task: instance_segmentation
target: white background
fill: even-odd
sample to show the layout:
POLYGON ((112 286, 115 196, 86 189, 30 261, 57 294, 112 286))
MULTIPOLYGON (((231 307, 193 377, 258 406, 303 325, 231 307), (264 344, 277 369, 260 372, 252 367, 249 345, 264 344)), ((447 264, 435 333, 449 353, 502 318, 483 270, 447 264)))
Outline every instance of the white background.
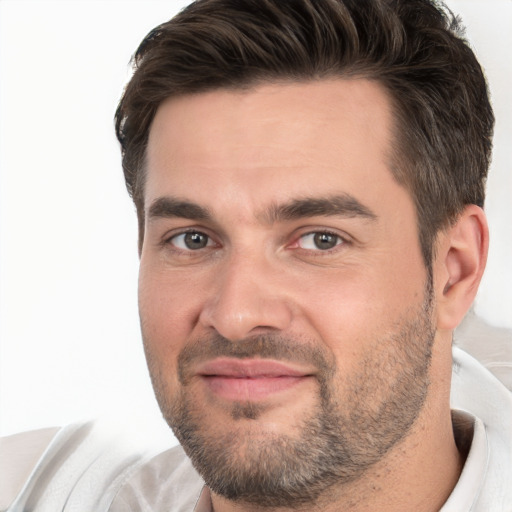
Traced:
MULTIPOLYGON (((0 414, 0 434, 70 422, 105 415, 115 416, 121 421, 168 436, 152 394, 141 347, 136 302, 137 265, 136 220, 133 205, 125 192, 118 147, 113 132, 113 116, 122 88, 129 75, 128 60, 144 35, 154 26, 170 18, 186 1, 126 0, 0 0, 0 414)), ((462 16, 468 28, 468 35, 487 72, 497 117, 494 160, 489 180, 487 210, 491 228, 492 243, 488 271, 476 303, 477 312, 495 325, 512 327, 512 105, 510 94, 512 79, 512 0, 451 0, 448 4, 462 16)))

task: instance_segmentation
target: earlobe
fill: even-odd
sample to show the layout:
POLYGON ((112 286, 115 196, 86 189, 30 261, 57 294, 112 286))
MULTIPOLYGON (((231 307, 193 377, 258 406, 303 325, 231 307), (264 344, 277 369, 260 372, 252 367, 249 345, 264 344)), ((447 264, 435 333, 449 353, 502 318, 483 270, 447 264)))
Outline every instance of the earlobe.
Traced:
POLYGON ((442 233, 440 237, 435 267, 435 276, 437 299, 437 311, 438 329, 445 330, 452 330, 459 324, 470 307, 476 295, 486 264, 489 240, 488 228, 486 218, 482 209, 475 205, 469 205, 464 210, 455 224, 442 233))

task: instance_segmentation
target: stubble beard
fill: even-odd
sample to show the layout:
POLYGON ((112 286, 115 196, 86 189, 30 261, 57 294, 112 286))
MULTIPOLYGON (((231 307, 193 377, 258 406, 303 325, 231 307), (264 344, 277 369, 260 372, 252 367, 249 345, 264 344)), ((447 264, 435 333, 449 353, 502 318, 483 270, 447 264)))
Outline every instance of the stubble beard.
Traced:
POLYGON ((338 400, 334 382, 340 379, 334 360, 314 344, 271 335, 262 336, 234 343, 219 336, 198 340, 184 349, 178 359, 181 388, 177 399, 170 403, 164 380, 146 347, 149 368, 158 402, 165 418, 198 472, 213 492, 229 500, 272 508, 283 507, 296 508, 316 502, 332 488, 346 486, 358 479, 407 435, 423 407, 428 391, 431 354, 435 332, 432 321, 432 294, 428 286, 424 302, 417 312, 399 323, 395 332, 382 337, 374 346, 380 350, 369 351, 350 381, 341 379, 344 385, 342 403, 338 400), (230 412, 232 421, 226 424, 226 429, 210 428, 208 416, 189 389, 187 369, 193 361, 217 356, 240 357, 263 357, 313 363, 318 370, 318 397, 315 405, 309 413, 285 433, 266 432, 259 429, 258 420, 265 412, 265 407, 251 402, 234 403, 230 412))

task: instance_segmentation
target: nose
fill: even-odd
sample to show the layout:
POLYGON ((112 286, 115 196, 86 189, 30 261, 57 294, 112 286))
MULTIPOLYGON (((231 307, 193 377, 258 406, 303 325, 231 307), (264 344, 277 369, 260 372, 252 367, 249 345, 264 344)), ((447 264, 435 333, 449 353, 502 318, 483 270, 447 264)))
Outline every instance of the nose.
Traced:
POLYGON ((233 341, 240 340, 247 336, 282 331, 288 328, 292 319, 292 311, 286 288, 280 278, 278 269, 272 267, 269 262, 261 261, 256 261, 240 255, 222 263, 218 273, 212 277, 212 284, 209 295, 203 305, 199 318, 199 322, 208 329, 213 329, 226 338, 233 341))

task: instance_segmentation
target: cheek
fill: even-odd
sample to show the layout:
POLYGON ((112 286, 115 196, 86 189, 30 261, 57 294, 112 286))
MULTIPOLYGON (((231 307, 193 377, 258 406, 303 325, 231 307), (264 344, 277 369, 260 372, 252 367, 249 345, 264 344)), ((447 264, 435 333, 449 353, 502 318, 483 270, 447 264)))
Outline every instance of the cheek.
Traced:
POLYGON ((153 364, 166 369, 175 369, 178 356, 190 334, 196 316, 191 301, 194 296, 194 289, 189 282, 187 287, 182 280, 174 278, 167 273, 150 270, 142 262, 139 277, 139 290, 138 294, 140 319, 145 349, 153 364))
POLYGON ((375 324, 380 323, 382 314, 379 310, 379 305, 373 302, 370 297, 369 286, 352 273, 337 272, 323 275, 317 275, 309 282, 308 278, 302 288, 301 295, 298 299, 300 313, 298 330, 310 333, 312 328, 312 338, 321 343, 334 359, 339 372, 345 374, 353 369, 357 364, 374 333, 375 324))
POLYGON ((424 291, 425 269, 420 266, 414 269, 409 266, 401 265, 390 257, 388 265, 367 265, 345 271, 318 273, 302 280, 300 307, 305 324, 313 327, 317 335, 334 355, 340 368, 352 367, 371 346, 373 350, 379 339, 394 331, 406 308, 422 303, 424 291))

